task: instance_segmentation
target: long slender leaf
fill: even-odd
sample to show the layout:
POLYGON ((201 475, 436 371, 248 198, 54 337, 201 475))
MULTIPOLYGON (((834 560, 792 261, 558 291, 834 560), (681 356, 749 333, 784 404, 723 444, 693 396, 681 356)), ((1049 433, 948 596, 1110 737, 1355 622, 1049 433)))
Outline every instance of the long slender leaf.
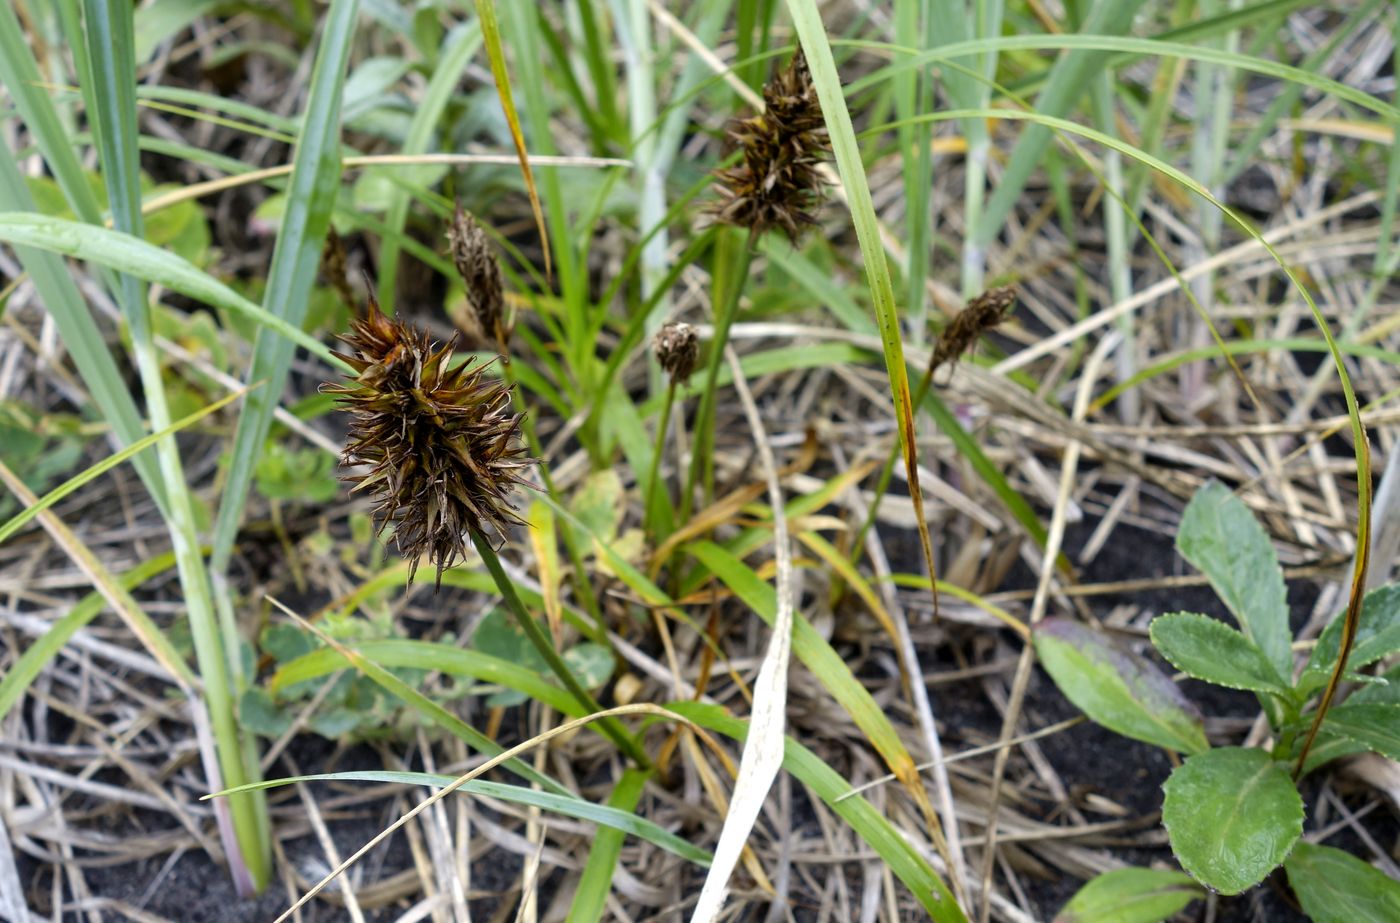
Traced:
MULTIPOLYGON (((650 821, 610 805, 595 804, 577 797, 477 779, 463 783, 456 791, 490 797, 518 804, 535 807, 583 820, 642 839, 698 865, 708 865, 710 857, 708 853, 650 821)), ((313 781, 350 781, 383 782, 444 788, 456 781, 455 777, 440 774, 396 771, 346 771, 332 773, 312 774, 264 781, 238 789, 229 789, 205 797, 224 797, 241 791, 260 790, 313 781)))
MULTIPOLYGON (((326 13, 286 197, 287 205, 278 234, 263 300, 265 311, 298 331, 304 321, 340 177, 339 137, 341 98, 358 10, 358 0, 334 0, 326 13)), ((294 340, 261 327, 253 346, 253 360, 244 380, 268 382, 250 396, 235 432, 227 482, 221 499, 213 536, 212 572, 218 581, 226 571, 259 454, 281 396, 294 351, 294 340)), ((223 610, 225 624, 231 621, 231 612, 223 610)))

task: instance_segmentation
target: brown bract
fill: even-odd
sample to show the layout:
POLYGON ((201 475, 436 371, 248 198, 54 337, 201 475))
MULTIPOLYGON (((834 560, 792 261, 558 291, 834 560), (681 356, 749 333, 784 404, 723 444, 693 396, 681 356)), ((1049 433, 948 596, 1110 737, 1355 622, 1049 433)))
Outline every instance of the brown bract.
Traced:
POLYGON ((516 440, 521 417, 510 412, 510 394, 504 383, 483 378, 488 365, 468 361, 450 369, 455 341, 439 346, 423 331, 383 314, 372 297, 368 315, 353 322, 350 334, 340 338, 354 350, 351 354, 337 353, 357 374, 343 385, 323 385, 353 417, 341 463, 346 466, 368 466, 368 472, 342 478, 376 497, 375 519, 381 529, 393 522, 398 549, 410 562, 410 583, 422 556, 436 566, 439 586, 443 570, 464 558, 469 531, 501 534, 512 523, 522 522, 508 500, 515 485, 525 483, 518 473, 532 463, 516 440))
POLYGON ((752 117, 732 120, 725 129, 729 142, 742 150, 742 161, 736 166, 717 172, 719 200, 712 210, 719 221, 752 229, 756 233, 780 227, 794 243, 805 228, 816 223, 815 208, 819 205, 825 185, 818 168, 830 148, 820 104, 803 54, 799 51, 786 69, 775 74, 764 88, 765 111, 752 117))

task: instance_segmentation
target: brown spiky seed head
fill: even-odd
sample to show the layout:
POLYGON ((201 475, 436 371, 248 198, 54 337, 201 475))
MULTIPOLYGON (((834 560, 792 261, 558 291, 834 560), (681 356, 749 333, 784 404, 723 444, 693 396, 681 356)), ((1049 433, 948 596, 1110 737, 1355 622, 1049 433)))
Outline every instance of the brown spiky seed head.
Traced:
POLYGON ((720 222, 750 228, 756 233, 780 227, 794 243, 806 228, 816 223, 815 210, 820 202, 825 185, 818 168, 830 148, 818 95, 803 55, 800 49, 787 68, 777 73, 764 87, 765 110, 749 118, 732 120, 725 130, 729 142, 743 151, 741 163, 717 172, 719 200, 713 211, 720 222))
POLYGON ((457 270, 464 284, 467 298, 483 336, 504 354, 509 336, 505 323, 504 300, 500 268, 487 236, 475 219, 457 203, 447 233, 451 255, 457 270))
POLYGON ((683 382, 688 379, 695 367, 699 351, 697 330, 691 325, 683 322, 670 322, 663 326, 656 336, 654 342, 655 354, 659 363, 674 382, 683 382))
POLYGON ((340 338, 353 349, 349 354, 336 352, 356 373, 345 384, 324 386, 352 416, 341 464, 368 467, 368 472, 346 475, 343 479, 376 498, 375 519, 381 529, 393 522, 397 546, 410 563, 410 583, 422 556, 436 566, 439 587, 443 570, 464 558, 467 538, 473 532, 503 535, 509 524, 522 522, 508 500, 516 484, 525 483, 519 472, 530 464, 516 440, 521 417, 510 412, 510 393, 503 383, 483 377, 488 365, 468 361, 450 368, 456 340, 443 346, 431 341, 427 333, 382 313, 371 295, 369 314, 352 322, 351 333, 340 338))

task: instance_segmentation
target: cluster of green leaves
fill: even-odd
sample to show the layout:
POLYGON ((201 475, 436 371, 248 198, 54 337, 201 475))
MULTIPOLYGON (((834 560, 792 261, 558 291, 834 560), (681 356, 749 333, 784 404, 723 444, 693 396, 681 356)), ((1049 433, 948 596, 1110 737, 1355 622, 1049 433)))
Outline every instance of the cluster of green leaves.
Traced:
MULTIPOLYGON (((1035 634, 1035 647, 1043 665, 1065 695, 1096 722, 1123 735, 1187 754, 1164 785, 1163 821, 1177 859, 1196 881, 1226 895, 1252 888, 1282 863, 1299 900, 1314 919, 1400 919, 1400 885, 1344 851, 1302 842, 1305 808, 1289 769, 1299 761, 1324 688, 1338 661, 1343 615, 1328 624, 1296 679, 1285 584, 1272 542, 1243 501, 1217 482, 1201 487, 1186 509, 1176 541, 1180 555, 1203 572, 1239 627, 1196 612, 1176 612, 1156 617, 1149 632, 1155 649, 1182 673, 1205 682, 1255 693, 1274 733, 1271 748, 1210 747, 1200 714, 1153 661, 1115 646, 1103 633, 1064 619, 1047 619, 1035 634), (1387 907, 1381 916, 1366 916, 1367 907, 1387 907)), ((1400 649, 1400 585, 1388 585, 1366 594, 1345 677, 1354 690, 1325 714, 1315 744, 1300 767, 1305 773, 1339 756, 1368 751, 1400 759, 1400 666, 1379 675, 1358 672, 1400 649)), ((1114 887, 1155 889, 1167 879, 1123 877, 1114 887)), ((1086 914, 1089 896, 1065 909, 1071 920, 1109 919, 1086 914)), ((1154 910, 1130 918, 1135 922, 1165 919, 1154 910)), ((1110 886, 1091 883, 1091 897, 1110 886)))

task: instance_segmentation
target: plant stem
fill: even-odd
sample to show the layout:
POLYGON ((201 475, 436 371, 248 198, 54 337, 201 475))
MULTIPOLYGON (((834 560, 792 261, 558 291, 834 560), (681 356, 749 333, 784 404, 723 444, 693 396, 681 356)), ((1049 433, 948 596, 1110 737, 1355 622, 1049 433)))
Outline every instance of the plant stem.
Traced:
MULTIPOLYGON (((579 681, 554 647, 547 634, 525 608, 489 540, 477 528, 470 528, 469 533, 478 552, 501 593, 506 606, 530 641, 565 687, 580 705, 591 714, 604 710, 579 681)), ((599 720, 599 727, 619 748, 641 768, 651 769, 650 761, 636 739, 615 718, 610 717, 599 720)))
MULTIPOLYGON (((701 393, 696 419, 691 462, 684 491, 681 498, 678 525, 690 520, 695 486, 702 473, 706 502, 713 496, 713 461, 715 410, 715 395, 718 374, 728 337, 750 267, 757 234, 749 229, 741 252, 733 258, 733 271, 726 275, 716 273, 715 282, 725 281, 728 287, 723 290, 723 296, 716 305, 714 332, 707 357, 705 385, 701 393)), ((717 265, 724 267, 734 235, 727 234, 720 237, 717 265)))
MULTIPOLYGON (((560 532, 571 563, 571 579, 576 594, 586 610, 592 622, 588 636, 597 643, 611 647, 607 640, 606 629, 595 591, 587 576, 583 556, 575 535, 567 523, 563 523, 560 532)), ((501 354, 503 376, 511 389, 514 406, 522 413, 522 435, 530 452, 538 460, 536 467, 548 495, 562 505, 563 499, 555 487, 547 462, 543 458, 543 450, 533 425, 533 419, 526 406, 523 390, 513 372, 513 367, 507 355, 501 354)))
POLYGON ((653 511, 657 500, 660 460, 664 450, 666 435, 669 425, 677 387, 676 379, 672 377, 669 381, 656 434, 655 447, 648 477, 645 484, 646 496, 643 526, 648 539, 654 542, 656 537, 653 533, 655 525, 653 511))

